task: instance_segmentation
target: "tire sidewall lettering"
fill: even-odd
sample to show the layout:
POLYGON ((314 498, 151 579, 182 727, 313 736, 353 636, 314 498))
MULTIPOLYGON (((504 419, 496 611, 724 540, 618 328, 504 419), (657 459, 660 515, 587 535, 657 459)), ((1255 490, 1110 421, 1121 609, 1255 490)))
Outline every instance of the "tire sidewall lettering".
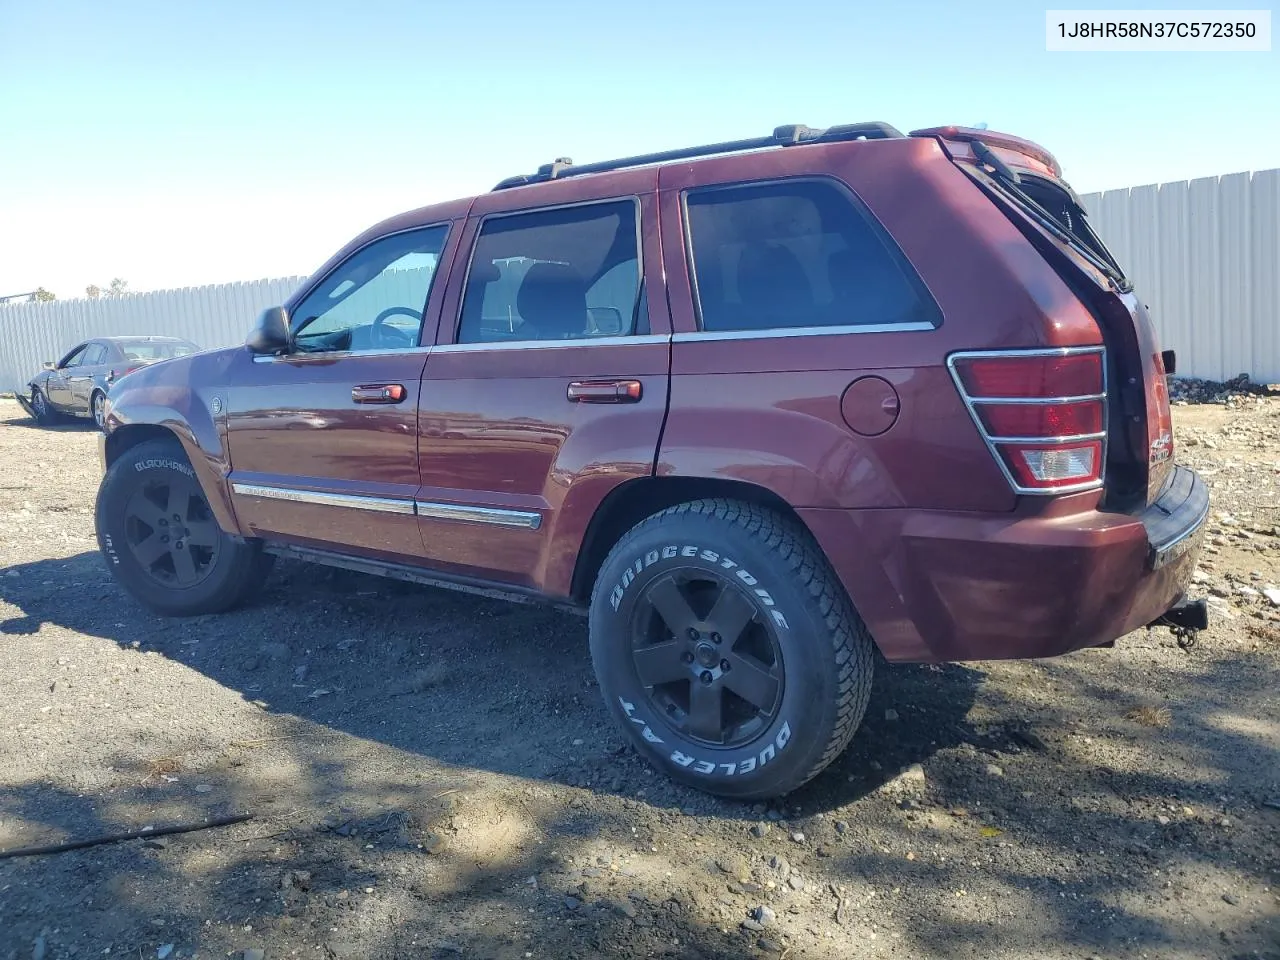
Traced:
MULTIPOLYGON (((752 748, 752 755, 740 760, 731 762, 703 759, 682 749, 673 749, 667 757, 670 762, 704 776, 719 776, 723 777, 740 776, 754 772, 777 760, 779 755, 791 741, 792 735, 789 721, 785 720, 769 742, 752 748)), ((636 723, 647 723, 640 714, 628 714, 628 719, 636 723)))
POLYGON ((189 466, 173 459, 166 459, 148 458, 134 463, 133 467, 136 472, 141 472, 154 469, 164 469, 173 470, 193 479, 195 478, 194 470, 189 466))
POLYGON ((750 571, 729 556, 695 544, 671 544, 647 551, 626 568, 610 591, 609 602, 615 613, 619 611, 628 591, 641 573, 665 561, 681 559, 699 559, 713 566, 716 572, 723 574, 732 573, 734 579, 765 607, 774 624, 780 629, 790 631, 790 623, 785 614, 779 609, 773 596, 750 571))

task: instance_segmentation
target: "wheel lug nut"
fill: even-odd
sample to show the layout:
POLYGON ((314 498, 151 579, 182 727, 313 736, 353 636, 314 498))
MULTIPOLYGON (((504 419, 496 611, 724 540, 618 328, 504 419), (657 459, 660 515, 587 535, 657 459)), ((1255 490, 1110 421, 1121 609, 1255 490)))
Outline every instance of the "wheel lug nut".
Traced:
POLYGON ((709 685, 713 680, 712 674, 708 671, 703 671, 700 677, 701 681, 704 685, 709 685))
POLYGON ((730 662, 726 659, 720 661, 720 667, 722 671, 726 671, 730 670, 730 662))
POLYGON ((713 633, 711 636, 712 642, 719 645, 722 641, 721 635, 717 633, 713 633))
POLYGON ((159 520, 159 525, 162 526, 167 526, 168 524, 168 520, 163 518, 159 520))
POLYGON ((696 642, 700 639, 700 635, 698 631, 694 628, 689 628, 688 635, 691 640, 696 642))
POLYGON ((682 660, 686 663, 692 663, 694 659, 694 655, 690 652, 685 652, 682 656, 682 660))
POLYGON ((169 537, 166 535, 162 535, 160 539, 162 543, 166 543, 169 541, 169 537))

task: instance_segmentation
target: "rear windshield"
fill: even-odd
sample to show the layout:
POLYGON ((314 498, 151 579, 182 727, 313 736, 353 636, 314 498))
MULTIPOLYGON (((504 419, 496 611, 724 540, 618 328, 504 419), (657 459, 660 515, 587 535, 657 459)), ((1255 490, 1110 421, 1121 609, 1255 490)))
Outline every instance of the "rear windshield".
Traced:
POLYGON ((187 355, 195 352, 197 348, 194 344, 183 342, 149 341, 120 341, 119 345, 126 358, 130 360, 155 360, 170 359, 187 355))
POLYGON ((1066 184, 1038 175, 1020 172, 1015 181, 998 170, 994 176, 983 171, 976 174, 989 186, 998 192, 1089 261, 1094 267, 1112 279, 1125 292, 1133 287, 1118 262, 1089 224, 1086 212, 1071 189, 1066 184))

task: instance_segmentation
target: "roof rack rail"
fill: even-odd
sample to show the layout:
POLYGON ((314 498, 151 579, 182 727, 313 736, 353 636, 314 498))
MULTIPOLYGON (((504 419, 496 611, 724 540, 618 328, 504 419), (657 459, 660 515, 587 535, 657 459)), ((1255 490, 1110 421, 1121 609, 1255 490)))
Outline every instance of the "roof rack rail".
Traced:
POLYGON ((552 163, 543 165, 533 174, 512 176, 501 181, 492 189, 497 190, 580 175, 617 170, 659 163, 727 154, 766 148, 867 139, 901 138, 905 135, 886 122, 865 122, 822 128, 813 128, 800 124, 778 126, 770 136, 697 146, 578 165, 567 158, 559 158, 552 163))

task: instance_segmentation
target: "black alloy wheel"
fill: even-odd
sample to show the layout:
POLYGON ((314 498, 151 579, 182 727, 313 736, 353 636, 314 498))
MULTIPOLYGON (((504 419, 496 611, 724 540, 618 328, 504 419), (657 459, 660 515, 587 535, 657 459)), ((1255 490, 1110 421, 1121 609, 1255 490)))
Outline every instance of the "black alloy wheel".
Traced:
POLYGON ((631 653, 636 673, 653 707, 676 729, 694 741, 721 747, 735 747, 755 739, 773 721, 782 698, 785 677, 782 653, 775 630, 758 615, 756 607, 739 586, 707 570, 674 571, 650 583, 638 597, 631 635, 631 653))
POLYGON ((139 485, 129 498, 125 507, 126 545, 143 571, 154 580, 167 586, 190 587, 202 582, 209 574, 217 559, 221 539, 218 528, 197 482, 179 473, 172 472, 139 485))

